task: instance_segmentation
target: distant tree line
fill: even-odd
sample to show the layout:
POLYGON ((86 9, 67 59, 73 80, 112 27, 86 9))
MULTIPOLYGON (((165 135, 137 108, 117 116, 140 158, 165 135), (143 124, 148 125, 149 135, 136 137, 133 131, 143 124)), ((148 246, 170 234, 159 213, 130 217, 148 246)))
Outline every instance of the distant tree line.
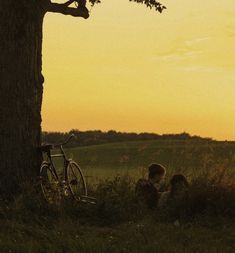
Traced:
POLYGON ((166 140, 173 141, 187 141, 205 142, 209 142, 214 141, 210 138, 203 138, 199 136, 192 136, 189 134, 184 132, 179 134, 163 134, 163 135, 152 133, 136 133, 132 132, 130 133, 124 132, 120 132, 112 130, 105 132, 98 130, 81 131, 76 129, 68 132, 42 132, 42 143, 58 143, 62 142, 68 138, 72 133, 77 137, 67 144, 70 147, 82 146, 97 145, 101 144, 118 142, 135 141, 153 140, 168 141, 166 140))

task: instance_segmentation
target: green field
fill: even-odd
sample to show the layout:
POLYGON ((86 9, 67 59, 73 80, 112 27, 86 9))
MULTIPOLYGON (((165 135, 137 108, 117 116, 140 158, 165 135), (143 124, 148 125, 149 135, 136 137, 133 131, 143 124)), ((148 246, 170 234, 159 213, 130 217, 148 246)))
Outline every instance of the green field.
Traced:
POLYGON ((191 178, 207 171, 213 171, 214 168, 219 166, 222 167, 227 166, 225 167, 232 171, 235 166, 235 144, 223 142, 224 143, 214 142, 197 142, 188 140, 184 141, 143 141, 116 143, 67 149, 66 153, 80 165, 88 181, 92 182, 114 176, 119 175, 128 174, 135 179, 145 175, 149 164, 154 162, 164 165, 167 169, 167 179, 174 173, 182 173, 191 178))

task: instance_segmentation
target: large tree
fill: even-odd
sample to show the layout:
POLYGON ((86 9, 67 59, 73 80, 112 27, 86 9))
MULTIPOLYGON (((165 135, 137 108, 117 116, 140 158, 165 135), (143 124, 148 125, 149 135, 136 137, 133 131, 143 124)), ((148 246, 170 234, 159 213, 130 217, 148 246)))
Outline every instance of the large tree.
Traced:
MULTIPOLYGON (((53 12, 76 17, 89 18, 89 13, 87 9, 85 0, 70 0, 63 4, 53 3, 49 0, 0 0, 0 192, 16 193, 20 182, 37 178, 42 156, 38 148, 41 143, 41 109, 44 79, 41 72, 42 68, 42 32, 43 18, 47 12, 53 12)), ((165 7, 155 0, 131 0, 139 3, 143 3, 147 6, 161 12, 165 7)), ((99 3, 99 0, 90 0, 91 4, 99 3)))

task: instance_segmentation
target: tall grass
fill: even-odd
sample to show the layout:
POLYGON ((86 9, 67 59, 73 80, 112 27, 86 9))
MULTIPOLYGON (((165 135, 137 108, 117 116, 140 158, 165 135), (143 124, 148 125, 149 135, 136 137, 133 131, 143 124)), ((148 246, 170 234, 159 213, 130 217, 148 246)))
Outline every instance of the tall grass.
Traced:
MULTIPOLYGON (((141 219, 146 215, 151 213, 160 218, 166 217, 176 219, 181 219, 186 221, 198 219, 204 215, 210 216, 215 218, 219 216, 227 218, 234 218, 235 214, 235 176, 233 175, 224 168, 219 167, 216 171, 204 173, 194 178, 191 178, 187 198, 178 199, 176 203, 173 202, 169 207, 160 212, 158 210, 150 212, 143 203, 139 201, 135 194, 135 180, 128 175, 118 176, 111 179, 100 180, 98 184, 94 185, 88 185, 88 193, 97 199, 97 204, 78 203, 69 199, 65 199, 58 205, 48 205, 42 198, 40 194, 35 190, 36 188, 30 185, 23 185, 21 194, 12 201, 0 200, 0 218, 12 219, 18 219, 28 221, 32 218, 44 219, 45 217, 52 220, 61 216, 80 220, 80 222, 90 222, 100 224, 119 224, 124 222, 135 221, 141 219)), ((167 187, 164 181, 162 189, 167 187)))
POLYGON ((66 199, 59 205, 47 205, 33 186, 26 185, 22 186, 22 193, 13 200, 9 201, 1 199, 0 204, 0 252, 34 253, 39 252, 87 252, 91 253, 102 252, 174 252, 233 252, 235 245, 234 241, 235 231, 233 224, 235 213, 235 185, 229 172, 220 167, 216 173, 208 173, 191 179, 188 197, 170 205, 162 211, 149 211, 144 204, 139 202, 134 193, 135 181, 128 175, 116 177, 100 181, 97 185, 89 185, 89 193, 97 198, 97 205, 81 204, 66 199), (178 220, 177 226, 173 225, 175 220, 178 220))

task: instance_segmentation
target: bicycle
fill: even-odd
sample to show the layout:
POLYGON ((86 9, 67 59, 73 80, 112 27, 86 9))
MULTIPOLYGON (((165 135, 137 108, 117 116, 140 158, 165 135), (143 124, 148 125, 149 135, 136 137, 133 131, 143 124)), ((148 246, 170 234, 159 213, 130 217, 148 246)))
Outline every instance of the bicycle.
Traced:
POLYGON ((77 201, 88 202, 86 201, 94 202, 95 199, 87 196, 87 188, 85 179, 81 170, 77 163, 71 159, 67 159, 63 146, 66 145, 72 138, 76 138, 73 133, 65 142, 55 145, 49 144, 40 146, 40 150, 44 153, 46 153, 47 159, 43 161, 40 170, 40 183, 42 192, 45 199, 48 203, 56 203, 60 202, 63 198, 67 197, 71 197, 77 201), (59 175, 56 169, 55 165, 53 161, 54 158, 63 158, 63 167, 61 172, 59 175), (60 153, 56 154, 51 154, 51 150, 55 149, 59 147, 60 153))

